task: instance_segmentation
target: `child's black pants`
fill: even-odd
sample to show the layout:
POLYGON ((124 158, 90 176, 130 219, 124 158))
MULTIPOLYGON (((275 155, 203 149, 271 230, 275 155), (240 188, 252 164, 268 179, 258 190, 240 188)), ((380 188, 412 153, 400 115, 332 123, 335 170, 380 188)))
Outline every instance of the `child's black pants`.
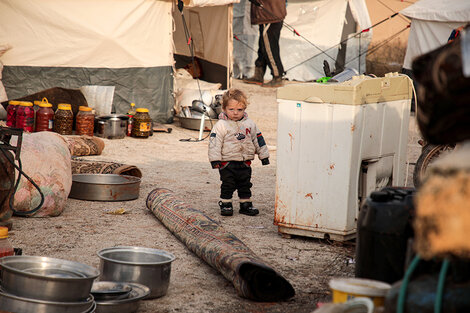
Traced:
POLYGON ((251 178, 252 170, 250 166, 246 164, 242 161, 230 161, 225 167, 219 170, 220 178, 222 182, 221 187, 221 192, 220 199, 232 199, 232 196, 235 190, 238 190, 238 195, 240 199, 247 199, 251 197, 251 186, 252 188, 251 178))

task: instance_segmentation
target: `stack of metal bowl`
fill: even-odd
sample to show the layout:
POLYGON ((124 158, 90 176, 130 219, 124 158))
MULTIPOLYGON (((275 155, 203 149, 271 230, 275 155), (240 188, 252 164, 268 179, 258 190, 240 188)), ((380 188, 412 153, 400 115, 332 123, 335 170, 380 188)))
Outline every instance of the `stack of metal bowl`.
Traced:
POLYGON ((140 247, 119 246, 101 250, 97 253, 100 258, 100 269, 101 275, 98 281, 93 284, 92 293, 95 298, 97 306, 96 313, 109 313, 113 312, 128 313, 132 313, 138 311, 140 299, 150 299, 164 296, 167 292, 170 280, 171 264, 175 259, 172 254, 162 250, 140 247))
POLYGON ((95 312, 96 306, 91 290, 93 282, 99 275, 99 271, 91 266, 66 260, 35 256, 7 256, 0 259, 0 271, 2 279, 0 293, 0 307, 3 311, 21 313, 88 313, 95 312))

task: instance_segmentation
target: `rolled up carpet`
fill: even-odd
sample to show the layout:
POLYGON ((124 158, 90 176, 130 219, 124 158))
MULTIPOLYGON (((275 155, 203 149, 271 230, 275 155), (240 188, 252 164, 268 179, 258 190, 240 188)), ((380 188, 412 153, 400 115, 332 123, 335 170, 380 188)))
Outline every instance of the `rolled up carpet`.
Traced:
POLYGON ((142 177, 142 172, 137 166, 113 162, 99 161, 92 161, 75 158, 71 160, 72 170, 72 174, 113 174, 134 176, 140 178, 142 177))
POLYGON ((194 253, 220 272, 228 280, 232 282, 239 296, 253 300, 270 302, 286 300, 294 296, 296 292, 288 281, 261 260, 241 241, 232 234, 224 230, 222 226, 200 211, 176 198, 170 190, 162 188, 157 188, 150 192, 146 202, 147 206, 162 223, 181 241, 194 253))

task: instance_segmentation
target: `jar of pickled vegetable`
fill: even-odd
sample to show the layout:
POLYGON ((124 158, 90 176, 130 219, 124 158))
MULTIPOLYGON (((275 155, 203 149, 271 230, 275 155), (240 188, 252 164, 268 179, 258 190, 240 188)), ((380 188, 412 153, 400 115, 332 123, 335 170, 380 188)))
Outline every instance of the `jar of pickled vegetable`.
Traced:
POLYGON ((30 102, 22 101, 24 102, 20 102, 20 106, 18 108, 16 112, 16 120, 15 127, 18 128, 22 129, 27 132, 33 132, 34 126, 34 113, 33 104, 30 102))
POLYGON ((36 112, 36 116, 35 129, 36 132, 43 131, 53 131, 54 112, 50 103, 46 103, 42 102, 43 103, 39 103, 39 108, 36 112))
POLYGON ((16 116, 17 108, 19 107, 20 101, 12 100, 10 100, 7 109, 7 120, 6 125, 9 127, 16 127, 16 116))
POLYGON ((94 121, 95 117, 92 111, 92 107, 80 106, 76 118, 76 134, 79 135, 84 135, 93 136, 94 128, 94 121))
POLYGON ((149 115, 149 110, 145 108, 136 108, 136 113, 133 119, 133 125, 131 133, 133 137, 148 138, 150 133, 150 129, 151 119, 149 115))
POLYGON ((61 103, 63 104, 58 104, 58 107, 55 113, 54 118, 53 127, 54 131, 62 135, 70 135, 72 134, 73 122, 73 113, 70 104, 65 104, 61 103))

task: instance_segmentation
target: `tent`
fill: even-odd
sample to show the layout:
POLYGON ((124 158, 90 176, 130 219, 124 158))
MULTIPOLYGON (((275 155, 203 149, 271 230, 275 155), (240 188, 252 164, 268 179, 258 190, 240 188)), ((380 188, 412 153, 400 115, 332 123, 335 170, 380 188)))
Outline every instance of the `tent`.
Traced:
POLYGON ((407 70, 411 70, 412 62, 414 58, 430 51, 446 43, 453 29, 457 28, 470 22, 470 1, 442 0, 421 0, 399 12, 403 15, 411 19, 411 24, 407 48, 404 61, 403 68, 407 70))
MULTIPOLYGON (((339 70, 345 67, 353 68, 360 72, 365 72, 365 62, 366 52, 372 36, 371 31, 365 32, 358 36, 353 36, 356 32, 370 27, 371 23, 366 5, 364 0, 287 0, 287 16, 284 20, 285 24, 281 32, 280 47, 281 58, 286 72, 286 76, 289 80, 310 81, 325 76, 323 68, 323 61, 326 60, 332 70, 339 70), (295 34, 289 26, 295 29, 303 38, 295 34)), ((250 22, 250 4, 248 0, 241 0, 239 4, 234 4, 234 33, 236 37, 234 41, 234 76, 239 78, 251 76, 254 72, 254 63, 257 55, 258 41, 258 26, 252 26, 250 22)), ((271 76, 268 70, 265 78, 271 76)))
MULTIPOLYGON (((14 99, 53 87, 77 88, 90 85, 115 86, 113 105, 116 113, 126 113, 130 102, 135 102, 137 106, 149 108, 151 116, 157 122, 172 122, 174 102, 174 68, 188 63, 189 51, 181 14, 176 5, 176 0, 23 0, 1 0, 0 5, 0 43, 12 46, 0 59, 4 63, 3 80, 9 99, 14 99)), ((201 79, 222 84, 224 88, 230 85, 232 42, 232 3, 239 0, 185 0, 184 14, 188 30, 192 38, 195 52, 204 74, 201 79)))

